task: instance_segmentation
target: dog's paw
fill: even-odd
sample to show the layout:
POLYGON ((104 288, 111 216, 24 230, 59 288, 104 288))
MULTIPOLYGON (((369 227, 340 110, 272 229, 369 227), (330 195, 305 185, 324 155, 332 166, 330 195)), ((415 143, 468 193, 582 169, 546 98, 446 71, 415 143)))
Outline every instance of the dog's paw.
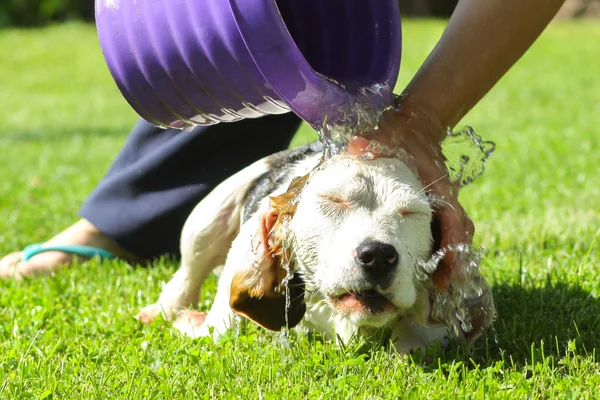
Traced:
POLYGON ((449 342, 449 336, 450 332, 447 326, 430 327, 423 325, 411 317, 405 317, 395 326, 392 332, 392 337, 396 351, 401 354, 411 354, 418 350, 424 350, 429 346, 438 343, 441 347, 445 347, 449 342))
POLYGON ((192 310, 181 310, 173 323, 173 327, 183 334, 193 338, 203 337, 208 335, 208 330, 202 328, 208 313, 192 310))
POLYGON ((152 324, 157 317, 161 314, 164 314, 161 304, 157 303, 145 307, 134 317, 144 324, 148 325, 152 324))

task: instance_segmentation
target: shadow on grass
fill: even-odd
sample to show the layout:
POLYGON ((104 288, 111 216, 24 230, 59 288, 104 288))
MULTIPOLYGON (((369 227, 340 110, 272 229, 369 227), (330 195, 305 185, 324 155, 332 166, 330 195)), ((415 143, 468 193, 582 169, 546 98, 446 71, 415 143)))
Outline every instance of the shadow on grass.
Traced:
POLYGON ((415 361, 435 368, 441 363, 460 360, 471 366, 484 367, 492 366, 500 360, 516 367, 523 367, 534 360, 539 361, 543 358, 552 357, 556 359, 564 357, 568 352, 583 356, 593 356, 595 362, 600 343, 600 299, 594 298, 592 294, 575 285, 548 282, 541 287, 524 287, 512 284, 496 285, 493 289, 497 312, 497 316, 492 329, 478 340, 471 351, 461 348, 448 349, 437 354, 415 355, 415 361))

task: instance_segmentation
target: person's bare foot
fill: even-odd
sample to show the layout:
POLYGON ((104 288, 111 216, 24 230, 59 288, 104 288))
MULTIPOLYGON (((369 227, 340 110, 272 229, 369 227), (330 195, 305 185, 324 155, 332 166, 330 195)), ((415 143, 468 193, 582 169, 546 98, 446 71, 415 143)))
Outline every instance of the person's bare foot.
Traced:
MULTIPOLYGON (((0 278, 7 279, 13 278, 18 279, 42 274, 48 274, 73 263, 76 256, 78 260, 83 260, 86 258, 59 251, 48 251, 37 254, 27 261, 22 261, 23 252, 15 252, 3 257, 0 261, 0 278)), ((88 220, 82 219, 60 233, 45 243, 47 245, 84 245, 91 246, 108 251, 121 259, 131 262, 138 262, 142 261, 138 256, 126 250, 121 248, 111 239, 100 231, 93 225, 88 220)))

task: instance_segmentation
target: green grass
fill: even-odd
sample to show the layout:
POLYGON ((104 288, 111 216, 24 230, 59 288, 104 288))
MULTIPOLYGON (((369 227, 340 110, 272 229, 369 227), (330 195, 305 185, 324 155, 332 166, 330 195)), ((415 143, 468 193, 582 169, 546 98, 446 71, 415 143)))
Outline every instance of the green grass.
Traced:
MULTIPOLYGON (((129 267, 120 262, 99 264, 93 261, 48 278, 21 283, 0 282, 0 398, 352 398, 596 398, 600 390, 600 374, 597 351, 600 347, 600 281, 598 277, 600 238, 600 184, 599 169, 600 79, 598 73, 599 24, 565 23, 552 26, 532 49, 463 122, 498 145, 484 176, 462 192, 461 200, 477 225, 476 242, 487 249, 482 271, 492 284, 499 314, 493 331, 479 341, 473 350, 455 349, 410 357, 391 356, 380 350, 363 352, 356 346, 341 350, 313 338, 293 337, 289 349, 282 346, 278 337, 250 327, 244 335, 215 344, 181 338, 164 323, 144 328, 131 317, 143 306, 153 301, 177 266, 165 259, 150 270, 129 267)), ((72 24, 39 30, 0 30, 0 255, 38 241, 71 224, 79 206, 109 166, 136 117, 120 95, 105 68, 93 27, 72 24)), ((443 23, 406 21, 405 34, 400 86, 410 78, 442 32, 443 23)), ((304 126, 294 144, 310 141, 315 135, 304 126)), ((202 305, 205 309, 215 289, 212 279, 202 305)))

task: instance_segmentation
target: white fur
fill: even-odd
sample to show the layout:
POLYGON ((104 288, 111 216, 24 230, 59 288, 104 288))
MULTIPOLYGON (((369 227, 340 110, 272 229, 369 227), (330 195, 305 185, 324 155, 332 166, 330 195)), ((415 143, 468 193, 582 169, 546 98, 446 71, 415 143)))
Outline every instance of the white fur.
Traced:
MULTIPOLYGON (((432 241, 430 227, 432 212, 421 184, 412 172, 398 159, 361 160, 347 156, 335 156, 314 171, 303 191, 290 226, 293 236, 292 245, 297 269, 305 281, 307 311, 299 328, 316 330, 332 338, 339 337, 345 342, 362 331, 388 327, 396 339, 396 348, 402 352, 411 351, 434 340, 443 340, 449 332, 445 327, 430 328, 422 324, 429 307, 425 290, 415 276, 415 260, 427 260, 431 254, 432 241), (330 299, 351 290, 373 289, 355 265, 353 252, 364 240, 376 240, 394 245, 400 258, 385 294, 395 309, 375 315, 339 311, 330 299), (341 208, 330 199, 339 198, 350 205, 341 208)), ((252 258, 251 238, 258 228, 258 216, 268 208, 268 198, 263 199, 260 210, 240 227, 244 196, 252 182, 269 168, 267 160, 261 160, 223 182, 195 208, 184 227, 181 242, 182 266, 163 290, 157 303, 144 308, 138 316, 142 321, 151 322, 161 311, 165 318, 174 320, 182 310, 197 305, 201 284, 211 270, 221 265, 227 255, 214 303, 202 326, 192 327, 178 319, 175 328, 193 337, 206 336, 213 328, 215 338, 236 325, 240 319, 229 307, 229 296, 232 278, 239 269, 248 268, 252 258)), ((293 166, 292 177, 305 175, 318 165, 320 156, 311 156, 293 166)), ((270 195, 282 194, 290 184, 288 180, 270 195)))

